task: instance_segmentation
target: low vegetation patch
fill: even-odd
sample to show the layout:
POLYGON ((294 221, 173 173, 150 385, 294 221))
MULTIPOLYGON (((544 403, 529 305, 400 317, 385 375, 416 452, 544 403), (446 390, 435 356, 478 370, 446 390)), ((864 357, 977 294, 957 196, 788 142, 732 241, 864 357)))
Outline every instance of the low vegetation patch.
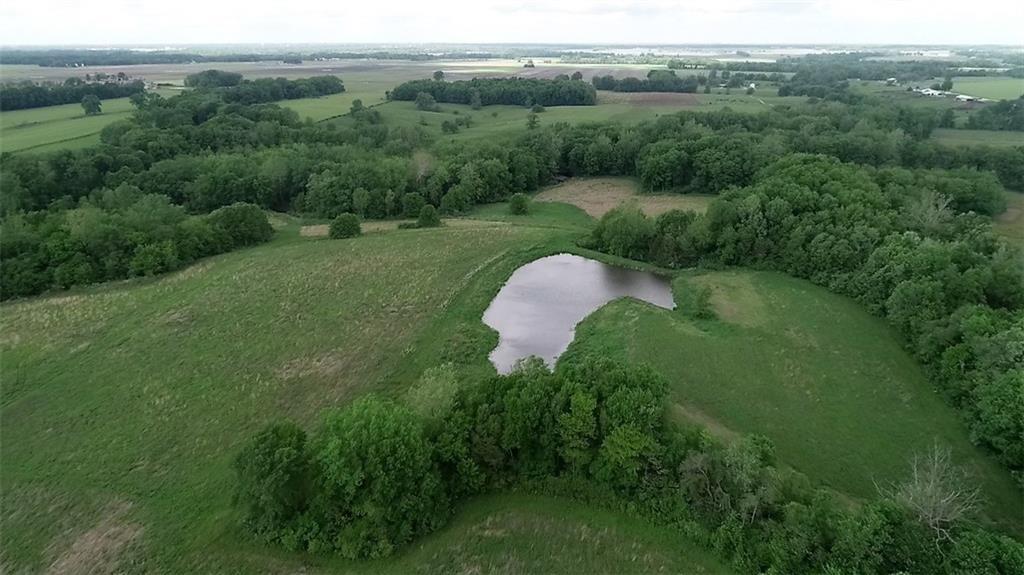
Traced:
POLYGON ((635 201, 643 212, 652 217, 674 209, 703 212, 714 197, 708 196, 673 194, 643 194, 636 180, 628 178, 598 177, 589 178, 574 178, 543 190, 536 197, 536 201, 560 202, 575 205, 594 217, 599 218, 612 209, 629 201, 635 201))

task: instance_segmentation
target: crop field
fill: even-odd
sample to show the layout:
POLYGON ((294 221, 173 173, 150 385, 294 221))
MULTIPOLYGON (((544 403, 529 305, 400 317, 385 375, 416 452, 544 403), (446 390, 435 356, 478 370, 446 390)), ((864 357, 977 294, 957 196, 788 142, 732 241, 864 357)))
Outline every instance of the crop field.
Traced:
MULTIPOLYGON (((321 121, 346 114, 355 99, 361 99, 366 107, 385 103, 385 92, 403 81, 425 78, 440 68, 450 80, 470 79, 479 76, 518 76, 546 78, 579 70, 588 79, 594 75, 645 76, 652 66, 602 66, 538 62, 535 68, 527 69, 517 60, 457 61, 428 62, 341 60, 290 65, 277 62, 118 66, 80 68, 74 74, 123 72, 149 81, 181 86, 186 75, 212 68, 241 73, 248 78, 273 77, 296 78, 327 74, 339 75, 345 83, 346 92, 329 96, 278 102, 281 106, 293 109, 303 118, 321 121)), ((798 105, 806 100, 801 97, 778 97, 774 86, 766 85, 750 96, 736 88, 729 94, 717 87, 711 94, 631 93, 600 92, 598 106, 552 107, 539 117, 542 122, 640 121, 683 110, 710 111, 728 107, 737 111, 758 112, 777 104, 798 105)), ((0 113, 0 150, 12 152, 82 148, 98 143, 98 134, 107 124, 127 116, 132 109, 126 98, 104 101, 104 114, 85 118, 78 104, 0 113)), ((454 139, 471 139, 525 126, 526 109, 513 106, 489 106, 477 112, 468 106, 442 105, 444 113, 458 112, 472 115, 477 126, 455 135, 454 139)), ((395 124, 427 122, 426 129, 440 135, 443 115, 419 112, 408 102, 393 102, 379 108, 387 121, 395 124)), ((2 65, 0 71, 5 79, 62 80, 72 74, 67 69, 2 65)), ((172 88, 164 88, 158 92, 168 97, 178 92, 172 88)), ((681 70, 680 74, 701 73, 681 70)))
POLYGON ((950 447, 959 463, 967 466, 986 497, 988 518, 1020 532, 1019 511, 1024 502, 1010 475, 970 443, 964 424, 925 379, 918 364, 905 352, 883 321, 870 315, 855 302, 805 282, 775 273, 747 271, 725 271, 702 274, 684 274, 673 283, 676 294, 696 286, 709 286, 718 320, 692 321, 682 314, 623 299, 594 313, 580 325, 569 353, 593 352, 647 362, 669 380, 679 417, 701 424, 725 439, 744 433, 761 433, 773 440, 779 460, 841 493, 858 499, 877 496, 877 486, 907 475, 907 460, 937 441, 950 447))
POLYGON ((594 218, 599 218, 612 209, 628 201, 636 201, 644 213, 650 216, 656 216, 669 210, 678 209, 701 212, 705 211, 713 196, 670 194, 648 194, 642 193, 638 182, 634 178, 596 177, 594 178, 575 178, 541 191, 535 198, 540 202, 557 202, 575 205, 594 218))

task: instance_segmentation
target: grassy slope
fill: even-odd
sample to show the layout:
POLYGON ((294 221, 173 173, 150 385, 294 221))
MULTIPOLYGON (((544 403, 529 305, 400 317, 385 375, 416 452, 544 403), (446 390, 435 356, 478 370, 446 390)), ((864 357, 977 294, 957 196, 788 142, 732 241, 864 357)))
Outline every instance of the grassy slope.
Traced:
MULTIPOLYGON (((106 125, 128 117, 133 109, 128 98, 102 100, 102 114, 86 117, 80 104, 69 104, 21 110, 16 110, 0 112, 0 152, 28 151, 47 151, 66 148, 71 149, 99 143, 99 133, 106 125)), ((156 91, 165 96, 173 95, 174 91, 156 91)))
POLYGON ((670 380, 678 416, 696 421, 727 438, 737 433, 762 433, 774 440, 779 460, 841 492, 863 498, 876 496, 876 484, 903 477, 913 454, 937 441, 951 447, 958 462, 969 467, 989 500, 988 513, 1012 529, 1024 503, 1009 474, 968 442, 964 425, 927 382, 920 369, 881 320, 871 316, 855 302, 805 282, 770 272, 728 271, 700 275, 684 274, 673 285, 677 293, 693 284, 710 285, 720 320, 694 323, 677 311, 669 312, 631 301, 616 302, 588 318, 579 328, 571 352, 593 351, 648 362, 670 380))
POLYGON ((289 416, 312 428, 323 408, 344 403, 365 392, 399 393, 438 357, 473 356, 480 371, 490 370, 485 353, 496 342, 478 317, 505 278, 521 263, 564 247, 589 219, 570 206, 551 206, 531 218, 516 218, 520 226, 487 224, 375 234, 347 241, 301 239, 292 220, 277 218, 286 227, 272 244, 214 258, 164 278, 88 288, 76 294, 35 299, 4 305, 2 324, 5 377, 0 455, 4 463, 2 563, 6 570, 39 570, 48 565, 106 572, 118 568, 170 572, 447 572, 458 569, 600 572, 657 571, 727 572, 705 552, 695 549, 669 530, 655 528, 627 516, 556 499, 509 494, 486 496, 465 503, 447 527, 385 561, 350 563, 289 553, 255 544, 239 531, 230 501, 230 458, 243 440, 270 418, 289 416))

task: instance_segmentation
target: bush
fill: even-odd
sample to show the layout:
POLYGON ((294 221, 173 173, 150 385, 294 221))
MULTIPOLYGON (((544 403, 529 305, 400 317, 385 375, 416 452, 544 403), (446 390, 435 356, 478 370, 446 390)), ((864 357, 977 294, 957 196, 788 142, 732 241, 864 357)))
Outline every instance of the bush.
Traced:
POLYGON ((236 499, 245 509, 245 524, 256 533, 273 539, 284 527, 304 510, 307 496, 309 463, 306 448, 306 434, 292 422, 271 424, 253 438, 235 458, 234 467, 238 482, 236 499))
POLYGON ((355 214, 349 213, 344 213, 339 215, 331 222, 329 230, 329 237, 333 239, 341 239, 355 237, 361 235, 361 227, 359 218, 355 214))
POLYGON ((422 228, 438 227, 441 226, 441 221, 438 213, 436 209, 433 205, 427 204, 422 207, 419 214, 417 222, 417 227, 422 228))
POLYGON ((511 196, 509 206, 510 213, 514 215, 524 215, 528 213, 530 209, 530 197, 523 193, 516 193, 511 196))
POLYGON ((236 203, 231 205, 222 207, 210 213, 207 219, 215 233, 228 249, 260 243, 267 241, 273 236, 273 229, 262 209, 252 204, 244 203, 236 203))
POLYGON ((448 502, 430 443, 418 418, 405 407, 371 397, 358 400, 350 406, 329 415, 312 451, 317 471, 315 482, 316 492, 310 503, 309 520, 317 526, 309 541, 311 551, 335 549, 348 558, 384 556, 416 536, 432 530, 445 522, 449 512, 448 502))
POLYGON ((646 217, 635 202, 629 202, 610 211, 602 217, 592 234, 592 240, 597 248, 617 256, 635 259, 645 259, 650 251, 651 244, 655 234, 655 229, 652 221, 646 217))
POLYGON ((425 204, 424 197, 417 193, 408 193, 402 197, 402 206, 403 216, 409 218, 416 218, 422 210, 425 204))

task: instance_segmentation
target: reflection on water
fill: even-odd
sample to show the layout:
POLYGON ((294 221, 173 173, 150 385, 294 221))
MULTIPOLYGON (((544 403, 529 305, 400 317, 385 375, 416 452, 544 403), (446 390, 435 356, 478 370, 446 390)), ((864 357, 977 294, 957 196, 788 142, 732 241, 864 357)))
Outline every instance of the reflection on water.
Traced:
POLYGON ((499 373, 508 373, 519 359, 537 355, 550 365, 567 349, 573 338, 575 326, 587 316, 606 303, 620 297, 629 296, 668 309, 674 306, 669 280, 651 273, 620 268, 575 255, 561 254, 539 259, 517 269, 484 313, 483 322, 500 333, 499 343, 489 356, 499 373))

